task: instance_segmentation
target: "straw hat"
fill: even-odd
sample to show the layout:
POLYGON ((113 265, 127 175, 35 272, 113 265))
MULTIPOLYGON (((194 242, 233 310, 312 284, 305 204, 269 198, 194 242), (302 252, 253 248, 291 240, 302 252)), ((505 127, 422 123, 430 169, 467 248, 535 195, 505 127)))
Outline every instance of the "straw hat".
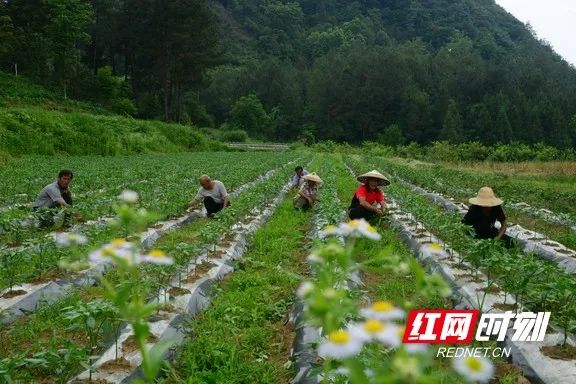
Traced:
POLYGON ((306 180, 318 183, 323 183, 322 179, 315 173, 310 173, 302 177, 305 181, 306 180))
POLYGON ((490 187, 482 187, 479 191, 476 197, 469 199, 470 204, 485 207, 492 207, 501 205, 504 201, 496 197, 493 191, 490 187))
POLYGON ((368 178, 374 178, 379 180, 378 186, 385 186, 390 184, 390 182, 386 177, 376 170, 371 170, 373 171, 368 172, 357 177, 357 180, 362 183, 366 184, 368 180, 368 178))

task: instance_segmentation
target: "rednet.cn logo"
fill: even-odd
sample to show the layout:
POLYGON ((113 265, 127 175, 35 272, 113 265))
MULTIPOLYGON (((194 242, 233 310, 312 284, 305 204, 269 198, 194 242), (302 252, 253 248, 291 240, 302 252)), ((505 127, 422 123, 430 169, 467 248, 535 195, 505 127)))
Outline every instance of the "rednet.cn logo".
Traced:
MULTIPOLYGON (((497 341, 503 341, 511 324, 514 331, 511 341, 524 341, 531 342, 544 340, 551 312, 524 312, 516 314, 510 311, 504 313, 486 314, 480 315, 479 310, 412 310, 409 314, 403 339, 403 343, 450 344, 467 344, 473 341, 489 341, 493 335, 497 341)), ((446 349, 440 348, 439 355, 445 356, 440 351, 446 349)), ((476 350, 472 355, 477 355, 476 350)), ((479 348, 485 350, 489 348, 479 348)), ((489 351, 484 351, 485 355, 489 351)))

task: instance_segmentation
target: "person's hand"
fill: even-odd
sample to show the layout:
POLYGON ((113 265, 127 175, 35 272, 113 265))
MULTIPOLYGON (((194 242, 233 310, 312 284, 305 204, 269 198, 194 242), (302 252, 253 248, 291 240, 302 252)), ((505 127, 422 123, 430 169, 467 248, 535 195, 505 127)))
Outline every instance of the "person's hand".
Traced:
POLYGON ((383 210, 379 209, 376 210, 376 215, 379 216, 383 216, 384 214, 383 210))

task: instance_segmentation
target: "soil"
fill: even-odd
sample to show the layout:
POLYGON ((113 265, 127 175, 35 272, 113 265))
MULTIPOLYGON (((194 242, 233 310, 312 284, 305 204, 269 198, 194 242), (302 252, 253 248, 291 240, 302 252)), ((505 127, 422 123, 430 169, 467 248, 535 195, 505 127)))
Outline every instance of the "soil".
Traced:
MULTIPOLYGON (((39 284, 55 280, 61 277, 63 277, 63 275, 62 271, 58 270, 53 270, 40 274, 42 275, 38 276, 31 280, 31 283, 39 284)), ((71 276, 70 272, 69 274, 68 272, 67 276, 71 276)))
POLYGON ((26 294, 28 292, 24 290, 10 290, 2 295, 1 297, 7 299, 15 297, 26 294))
MULTIPOLYGON (((122 344, 122 350, 126 353, 132 352, 137 350, 138 348, 135 339, 133 335, 130 335, 122 344)), ((150 334, 147 340, 148 343, 155 343, 159 340, 155 335, 151 334, 150 334)))
POLYGON ((19 242, 9 242, 11 243, 7 243, 7 246, 10 248, 15 248, 21 245, 20 244, 19 242))
POLYGON ((169 295, 174 297, 176 296, 180 296, 191 293, 191 291, 187 289, 176 287, 171 287, 168 291, 169 295))
POLYGON ((569 345, 564 346, 560 345, 550 346, 541 347, 540 350, 543 354, 553 359, 563 360, 567 361, 576 359, 576 347, 569 345))
POLYGON ((182 283, 190 284, 195 282, 204 276, 201 274, 195 274, 193 273, 189 275, 184 279, 183 278, 182 283))
POLYGON ((556 252, 563 254, 570 254, 570 256, 573 252, 569 250, 565 249, 561 249, 563 248, 559 249, 555 249, 556 252))
POLYGON ((226 252, 221 250, 220 250, 211 254, 210 257, 212 259, 218 259, 222 257, 226 252))
POLYGON ((474 274, 470 273, 465 273, 463 274, 456 274, 455 277, 459 279, 462 278, 474 278, 475 276, 474 274))
MULTIPOLYGON (((294 327, 287 321, 275 323, 273 326, 275 330, 273 339, 271 341, 273 345, 278 345, 278 348, 274 348, 274 351, 270 354, 269 359, 276 366, 280 367, 284 365, 286 361, 290 360, 291 352, 295 335, 294 327)), ((287 370, 283 370, 285 377, 277 381, 282 382, 289 382, 291 377, 287 376, 291 373, 287 370)))
POLYGON ((476 290, 488 293, 500 293, 501 291, 502 290, 498 287, 494 285, 484 288, 476 290))
POLYGON ((496 303, 492 305, 493 308, 505 311, 514 310, 516 309, 516 304, 515 304, 496 303))
MULTIPOLYGON (((496 365, 495 378, 490 382, 499 382, 504 379, 511 377, 516 377, 517 379, 514 384, 530 384, 530 381, 524 377, 521 368, 514 365, 501 360, 496 361, 496 365)), ((508 382, 513 382, 509 381, 505 381, 508 382)))
MULTIPOLYGON (((75 382, 91 384, 109 384, 109 382, 108 381, 103 379, 91 380, 86 379, 84 380, 75 380, 75 382)), ((50 380, 49 382, 51 382, 50 380)))
MULTIPOLYGON (((483 281, 483 279, 479 277, 473 277, 469 279, 468 278, 467 282, 475 283, 479 283, 483 281)), ((500 291, 499 289, 498 292, 500 291)))
POLYGON ((131 365, 126 359, 122 357, 115 361, 116 360, 110 360, 104 363, 100 368, 102 371, 110 373, 131 371, 134 369, 131 365))
POLYGON ((201 264, 196 266, 194 273, 194 274, 199 275, 206 273, 208 271, 213 268, 216 264, 209 262, 204 262, 201 264))

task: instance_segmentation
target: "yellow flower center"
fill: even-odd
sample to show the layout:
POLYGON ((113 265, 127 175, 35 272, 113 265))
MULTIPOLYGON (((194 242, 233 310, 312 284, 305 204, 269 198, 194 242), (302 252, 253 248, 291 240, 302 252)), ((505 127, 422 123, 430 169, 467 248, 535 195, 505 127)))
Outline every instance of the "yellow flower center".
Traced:
POLYGON ((428 247, 432 250, 439 251, 443 249, 444 248, 440 245, 436 243, 431 243, 428 247))
POLYGON ((372 233, 377 233, 377 230, 373 227, 369 225, 367 228, 367 232, 368 231, 372 233))
POLYGON ((126 240, 121 238, 117 238, 113 240, 112 240, 111 244, 115 246, 120 246, 126 244, 126 240))
POLYGON ((350 339, 350 335, 347 331, 343 330, 339 330, 330 333, 328 339, 329 337, 330 342, 335 343, 333 344, 338 344, 342 345, 348 343, 350 339))
POLYGON ((149 252, 149 256, 156 258, 162 258, 166 257, 166 255, 163 251, 155 249, 156 250, 152 250, 149 252))
POLYGON ((473 357, 467 357, 465 361, 466 366, 473 372, 478 372, 482 371, 483 366, 481 361, 480 360, 473 357))
POLYGON ((372 308, 374 311, 381 312, 387 312, 391 311, 394 307, 391 302, 385 301, 378 301, 374 303, 373 302, 372 308))
POLYGON ((380 321, 376 320, 368 320, 364 323, 363 327, 366 332, 371 333, 378 333, 384 330, 385 326, 380 321))
POLYGON ((360 224, 361 223, 357 220, 353 220, 348 223, 348 224, 349 227, 354 228, 358 228, 360 224))
POLYGON ((102 255, 107 257, 111 257, 115 256, 115 251, 113 247, 104 247, 102 251, 102 255))
POLYGON ((324 230, 328 232, 331 232, 337 230, 337 227, 333 225, 330 225, 326 226, 324 230))

